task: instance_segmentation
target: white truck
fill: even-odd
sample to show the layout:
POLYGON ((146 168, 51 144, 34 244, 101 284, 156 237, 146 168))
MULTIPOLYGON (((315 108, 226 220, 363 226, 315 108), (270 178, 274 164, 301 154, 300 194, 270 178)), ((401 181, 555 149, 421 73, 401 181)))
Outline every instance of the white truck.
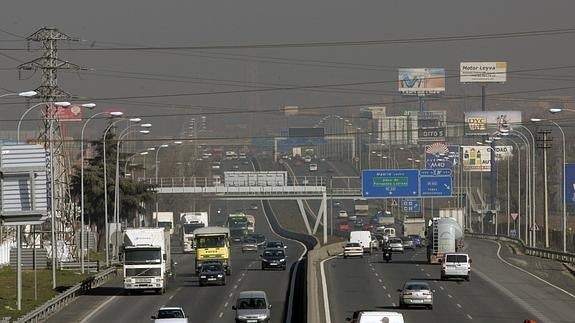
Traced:
POLYGON ((363 247, 364 252, 371 254, 373 250, 377 250, 379 243, 376 239, 374 239, 370 231, 351 231, 350 234, 349 242, 353 242, 358 243, 363 247))
POLYGON ((160 227, 165 229, 165 230, 169 231, 170 235, 173 234, 174 228, 174 217, 173 212, 153 212, 153 218, 154 224, 156 227, 160 227))
POLYGON ((439 210, 439 217, 442 218, 452 218, 459 224, 461 228, 465 228, 464 217, 464 209, 462 208, 443 208, 439 210))
POLYGON ((208 216, 208 212, 185 212, 180 214, 180 222, 182 226, 182 230, 183 244, 184 252, 191 252, 195 250, 194 243, 194 230, 200 228, 209 226, 208 216))
POLYGON ((248 223, 247 230, 248 228, 248 233, 254 233, 255 231, 255 216, 251 215, 246 215, 246 216, 248 223))
POLYGON ((403 234, 404 236, 415 235, 419 235, 420 237, 424 237, 425 233, 425 219, 422 217, 406 217, 403 224, 403 234))
POLYGON ((166 231, 162 228, 134 228, 124 230, 124 240, 123 251, 124 265, 123 269, 124 277, 124 290, 131 294, 137 291, 154 290, 159 294, 163 294, 167 287, 168 280, 172 272, 172 265, 170 253, 170 238, 166 231))
POLYGON ((428 229, 428 239, 429 243, 427 247, 427 257, 429 263, 438 263, 443 259, 445 254, 448 253, 458 252, 463 246, 463 232, 461 227, 455 219, 450 217, 434 218, 430 221, 428 229))

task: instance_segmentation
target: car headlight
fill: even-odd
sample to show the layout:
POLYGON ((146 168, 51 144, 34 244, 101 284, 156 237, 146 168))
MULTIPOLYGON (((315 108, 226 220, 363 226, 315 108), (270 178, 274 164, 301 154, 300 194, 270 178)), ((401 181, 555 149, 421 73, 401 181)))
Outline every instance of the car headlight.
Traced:
POLYGON ((205 279, 207 277, 205 275, 201 275, 200 277, 201 279, 205 279))
POLYGON ((218 278, 222 278, 224 276, 222 274, 218 274, 217 276, 218 278))
POLYGON ((262 261, 265 262, 269 262, 267 259, 263 258, 262 257, 262 261))
POLYGON ((280 262, 285 262, 287 260, 285 259, 280 259, 280 262))

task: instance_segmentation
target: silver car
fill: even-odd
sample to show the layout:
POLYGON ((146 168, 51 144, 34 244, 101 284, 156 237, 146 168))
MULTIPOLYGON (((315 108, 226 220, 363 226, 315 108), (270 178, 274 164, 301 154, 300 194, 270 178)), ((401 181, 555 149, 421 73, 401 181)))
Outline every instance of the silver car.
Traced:
POLYGON ((400 292, 399 299, 399 306, 402 308, 409 306, 423 306, 429 309, 433 309, 433 291, 430 287, 428 283, 423 281, 409 281, 404 284, 403 289, 398 289, 398 292, 400 292))
POLYGON ((163 307, 158 310, 157 314, 151 317, 152 320, 154 320, 154 323, 160 323, 164 322, 169 323, 189 323, 188 319, 184 311, 181 307, 163 307))
POLYGON ((245 323, 252 322, 256 323, 269 321, 271 316, 271 305, 268 300, 266 293, 263 291, 243 291, 239 293, 236 305, 232 305, 232 309, 236 311, 235 319, 237 323, 245 323))
POLYGON ((257 252, 258 250, 258 244, 256 239, 254 238, 247 238, 243 240, 242 245, 242 253, 249 252, 257 252))
POLYGON ((404 251, 403 242, 400 238, 394 237, 393 238, 389 238, 388 242, 388 246, 392 249, 393 252, 399 252, 403 253, 404 251))

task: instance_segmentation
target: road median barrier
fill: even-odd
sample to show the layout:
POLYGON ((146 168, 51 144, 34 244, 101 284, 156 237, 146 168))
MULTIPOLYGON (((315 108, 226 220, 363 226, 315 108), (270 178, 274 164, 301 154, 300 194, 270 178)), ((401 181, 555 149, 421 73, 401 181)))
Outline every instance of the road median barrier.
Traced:
POLYGON ((317 247, 312 250, 308 251, 307 266, 307 312, 308 314, 307 321, 311 323, 314 322, 323 322, 322 315, 325 311, 320 303, 323 297, 322 294, 321 284, 320 265, 322 261, 330 257, 335 256, 341 253, 346 242, 339 242, 319 247, 317 247))

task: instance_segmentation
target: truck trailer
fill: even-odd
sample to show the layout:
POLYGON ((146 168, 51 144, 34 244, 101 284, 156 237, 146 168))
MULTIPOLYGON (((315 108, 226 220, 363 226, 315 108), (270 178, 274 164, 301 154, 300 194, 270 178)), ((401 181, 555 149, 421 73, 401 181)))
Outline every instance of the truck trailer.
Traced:
POLYGON ((153 217, 154 223, 157 227, 161 227, 168 231, 170 235, 173 234, 174 226, 174 216, 173 212, 153 212, 153 217))
POLYGON ((460 251, 460 250, 463 245, 463 232, 458 222, 454 218, 448 217, 443 218, 433 218, 427 231, 427 238, 429 242, 427 248, 427 254, 428 262, 432 264, 440 262, 446 253, 451 253, 460 251))
POLYGON ((135 291, 154 290, 159 294, 163 294, 167 287, 168 280, 172 272, 172 265, 170 251, 170 237, 167 231, 162 228, 134 228, 124 230, 124 243, 123 248, 124 268, 124 288, 129 294, 135 291))

